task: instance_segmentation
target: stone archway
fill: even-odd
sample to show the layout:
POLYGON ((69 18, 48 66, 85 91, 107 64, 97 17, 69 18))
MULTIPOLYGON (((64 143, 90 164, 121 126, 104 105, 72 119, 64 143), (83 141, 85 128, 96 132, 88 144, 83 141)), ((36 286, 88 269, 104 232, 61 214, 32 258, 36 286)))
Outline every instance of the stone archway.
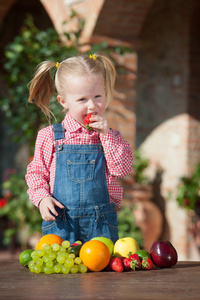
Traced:
POLYGON ((84 29, 82 33, 81 42, 86 42, 90 39, 98 17, 105 0, 100 0, 96 1, 90 0, 58 0, 60 1, 54 0, 40 0, 43 5, 48 13, 49 17, 50 17, 55 28, 59 34, 73 30, 77 25, 76 20, 70 20, 71 11, 74 10, 84 18, 85 22, 84 29))

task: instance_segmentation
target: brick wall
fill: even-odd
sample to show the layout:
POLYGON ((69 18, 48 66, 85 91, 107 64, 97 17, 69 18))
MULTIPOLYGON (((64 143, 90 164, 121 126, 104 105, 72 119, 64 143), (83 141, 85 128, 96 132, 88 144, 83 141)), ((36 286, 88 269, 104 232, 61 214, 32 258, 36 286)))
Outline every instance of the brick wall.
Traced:
POLYGON ((96 24, 93 34, 102 35, 108 36, 120 40, 129 41, 133 41, 137 38, 142 27, 150 6, 153 2, 153 0, 124 0, 126 1, 120 0, 106 0, 103 6, 96 24))
POLYGON ((137 58, 137 53, 128 53, 122 56, 114 55, 116 59, 120 65, 125 68, 129 67, 124 74, 118 75, 116 81, 114 98, 111 102, 107 110, 107 117, 109 121, 110 126, 115 129, 119 130, 124 138, 129 142, 134 151, 135 145, 135 116, 136 94, 136 90, 135 92, 136 84, 137 58))
POLYGON ((195 1, 194 8, 191 15, 190 32, 189 57, 189 62, 190 74, 188 84, 188 113, 194 118, 191 118, 190 122, 188 138, 188 172, 191 173, 194 169, 195 164, 200 160, 200 30, 199 32, 200 22, 199 16, 200 8, 200 1, 195 1))
POLYGON ((150 10, 142 31, 140 37, 142 41, 142 48, 138 53, 138 91, 136 117, 136 143, 146 154, 151 159, 151 163, 148 173, 151 178, 154 178, 157 168, 161 168, 163 172, 162 177, 162 194, 165 198, 166 208, 166 214, 170 227, 170 240, 174 243, 178 250, 180 259, 185 259, 189 257, 188 243, 191 242, 191 237, 188 232, 188 216, 183 209, 178 208, 175 200, 176 194, 176 188, 179 178, 183 175, 189 175, 194 170, 195 164, 199 161, 200 157, 199 146, 200 125, 199 120, 200 116, 199 112, 200 106, 199 97, 199 45, 200 47, 198 28, 199 22, 198 13, 194 13, 197 8, 197 1, 162 1, 156 0, 150 10))

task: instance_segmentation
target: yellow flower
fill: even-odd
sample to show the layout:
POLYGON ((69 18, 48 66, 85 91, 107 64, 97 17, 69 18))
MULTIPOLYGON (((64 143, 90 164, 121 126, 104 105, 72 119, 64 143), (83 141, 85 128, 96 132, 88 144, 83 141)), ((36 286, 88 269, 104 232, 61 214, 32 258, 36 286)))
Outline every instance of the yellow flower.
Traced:
POLYGON ((91 58, 94 60, 96 60, 97 59, 95 55, 93 54, 88 57, 91 58))

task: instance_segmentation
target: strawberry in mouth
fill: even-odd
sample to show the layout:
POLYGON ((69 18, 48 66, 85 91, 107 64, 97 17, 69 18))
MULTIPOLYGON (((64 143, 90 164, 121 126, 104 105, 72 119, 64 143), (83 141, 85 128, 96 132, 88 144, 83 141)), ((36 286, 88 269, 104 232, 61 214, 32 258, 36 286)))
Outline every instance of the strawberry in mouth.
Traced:
POLYGON ((88 113, 84 119, 83 123, 86 129, 88 130, 92 130, 93 128, 89 126, 92 122, 91 123, 90 119, 92 115, 92 113, 89 113, 89 115, 88 113))

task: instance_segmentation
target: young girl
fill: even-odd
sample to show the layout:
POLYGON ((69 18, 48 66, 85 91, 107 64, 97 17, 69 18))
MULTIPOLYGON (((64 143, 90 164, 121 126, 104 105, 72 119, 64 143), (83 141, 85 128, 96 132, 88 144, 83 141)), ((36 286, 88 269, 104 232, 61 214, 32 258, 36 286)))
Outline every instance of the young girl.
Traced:
POLYGON ((34 102, 49 118, 51 113, 49 109, 50 101, 54 92, 53 88, 54 84, 51 78, 51 70, 56 66, 55 79, 55 84, 58 94, 57 99, 64 109, 68 111, 61 124, 56 124, 40 130, 36 141, 34 158, 27 168, 26 180, 29 187, 28 192, 30 199, 39 209, 43 220, 42 229, 44 234, 54 233, 71 243, 77 240, 85 242, 96 236, 104 236, 115 242, 118 238, 117 211, 116 207, 121 205, 122 197, 122 189, 118 184, 116 179, 130 174, 133 159, 130 145, 123 139, 119 132, 110 128, 106 119, 103 115, 106 108, 113 96, 115 77, 115 69, 110 59, 105 54, 97 53, 89 56, 83 55, 69 58, 59 63, 47 61, 40 64, 30 86, 30 93, 29 102, 34 102), (91 130, 86 129, 83 124, 85 118, 90 112, 91 116, 91 130))

